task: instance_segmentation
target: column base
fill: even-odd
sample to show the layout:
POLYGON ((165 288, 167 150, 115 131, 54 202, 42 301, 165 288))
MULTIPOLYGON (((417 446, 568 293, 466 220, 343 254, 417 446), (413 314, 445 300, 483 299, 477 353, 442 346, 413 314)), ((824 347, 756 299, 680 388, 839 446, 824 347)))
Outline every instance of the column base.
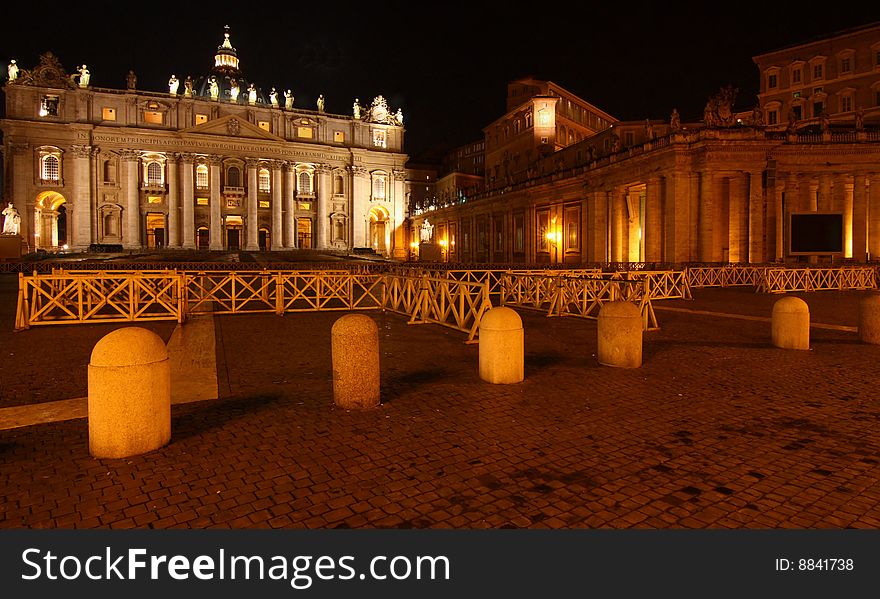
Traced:
POLYGON ((223 251, 225 248, 221 245, 209 245, 209 250, 214 251, 223 251))
POLYGON ((260 249, 258 245, 250 245, 246 244, 244 248, 245 251, 260 251, 260 249))

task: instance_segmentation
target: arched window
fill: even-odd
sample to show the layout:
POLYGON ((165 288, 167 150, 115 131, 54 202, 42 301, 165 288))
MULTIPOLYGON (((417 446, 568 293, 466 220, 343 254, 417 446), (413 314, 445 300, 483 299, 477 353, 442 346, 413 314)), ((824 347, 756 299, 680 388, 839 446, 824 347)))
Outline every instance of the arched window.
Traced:
POLYGON ((147 167, 147 183, 150 185, 160 185, 163 183, 162 178, 162 166, 157 162, 150 162, 147 167))
POLYGON ((227 177, 226 182, 227 186, 232 187, 241 187, 241 170, 235 166, 231 166, 227 171, 227 177))
POLYGON ((334 178, 334 195, 344 195, 344 178, 340 175, 336 175, 334 178))
POLYGON ((299 181, 298 189, 299 193, 304 195, 308 195, 312 193, 311 188, 311 178, 308 172, 302 172, 299 174, 298 183, 299 181))
POLYGON ((373 174, 373 187, 372 185, 373 192, 373 199, 382 200, 386 198, 386 174, 373 174))
POLYGON ((48 181, 58 181, 60 178, 60 162, 57 156, 53 155, 50 155, 43 157, 41 165, 41 179, 48 181))
POLYGON ((208 168, 205 164, 201 164, 196 167, 196 188, 208 188, 208 168))
POLYGON ((270 174, 268 170, 269 169, 261 168, 258 174, 258 188, 260 192, 268 193, 271 189, 270 182, 270 174))

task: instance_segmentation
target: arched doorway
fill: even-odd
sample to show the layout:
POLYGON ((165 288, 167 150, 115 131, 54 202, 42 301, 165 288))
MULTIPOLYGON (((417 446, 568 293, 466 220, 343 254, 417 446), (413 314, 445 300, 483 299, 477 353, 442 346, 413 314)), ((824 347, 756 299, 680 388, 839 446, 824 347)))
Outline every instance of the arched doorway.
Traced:
POLYGON ((60 193, 53 191, 46 191, 38 195, 34 204, 34 248, 39 249, 51 249, 61 247, 68 243, 69 233, 66 205, 66 199, 60 193))
POLYGON ((243 230, 243 220, 241 216, 237 215, 227 215, 225 218, 225 224, 226 246, 228 251, 237 251, 241 249, 242 236, 243 230))
POLYGON ((270 246, 270 233, 267 227, 261 227, 258 231, 258 246, 261 251, 267 251, 270 246))
POLYGON ((387 211, 384 207, 375 207, 370 210, 369 217, 369 242, 374 251, 378 253, 387 253, 388 245, 388 226, 389 215, 387 211))
POLYGON ((297 247, 300 249, 312 249, 312 220, 309 218, 297 218, 297 247))

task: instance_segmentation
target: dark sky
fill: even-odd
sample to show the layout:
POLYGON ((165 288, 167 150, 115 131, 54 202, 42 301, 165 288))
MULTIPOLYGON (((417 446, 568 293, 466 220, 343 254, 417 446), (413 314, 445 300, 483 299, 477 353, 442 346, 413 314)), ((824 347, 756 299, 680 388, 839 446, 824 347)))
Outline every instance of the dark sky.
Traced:
POLYGON ((35 2, 19 3, 33 8, 5 8, 0 24, 0 60, 5 66, 12 57, 25 69, 36 65, 40 53, 51 49, 69 72, 85 61, 94 86, 123 87, 128 69, 136 71, 139 89, 166 91, 168 77, 207 74, 227 23, 246 77, 267 90, 273 86, 293 89, 297 106, 313 109, 319 92, 326 96, 326 111, 349 114, 355 96, 367 105, 375 95, 384 94, 393 110, 404 109, 407 152, 413 157, 432 147, 462 144, 482 137, 481 129, 504 112, 507 81, 528 75, 552 80, 620 119, 666 118, 675 106, 684 120, 699 119, 707 97, 729 83, 739 88, 738 109, 753 106, 758 82, 752 55, 846 28, 880 20, 880 5, 868 10, 858 3, 838 2, 819 11, 806 4, 797 8, 771 2, 585 2, 578 0, 539 2, 402 2, 398 1, 326 2, 316 0, 285 3, 256 2, 144 3, 81 2, 65 7, 35 2))

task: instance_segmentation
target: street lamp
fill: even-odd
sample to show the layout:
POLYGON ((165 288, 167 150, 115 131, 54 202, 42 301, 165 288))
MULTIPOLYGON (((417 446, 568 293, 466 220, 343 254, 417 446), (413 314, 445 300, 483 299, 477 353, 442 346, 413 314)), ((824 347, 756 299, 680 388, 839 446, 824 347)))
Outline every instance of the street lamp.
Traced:
POLYGON ((559 246, 561 242, 561 232, 556 225, 557 217, 555 216, 551 218, 551 223, 548 231, 546 234, 546 238, 554 250, 554 258, 553 262, 559 262, 558 258, 559 246))

